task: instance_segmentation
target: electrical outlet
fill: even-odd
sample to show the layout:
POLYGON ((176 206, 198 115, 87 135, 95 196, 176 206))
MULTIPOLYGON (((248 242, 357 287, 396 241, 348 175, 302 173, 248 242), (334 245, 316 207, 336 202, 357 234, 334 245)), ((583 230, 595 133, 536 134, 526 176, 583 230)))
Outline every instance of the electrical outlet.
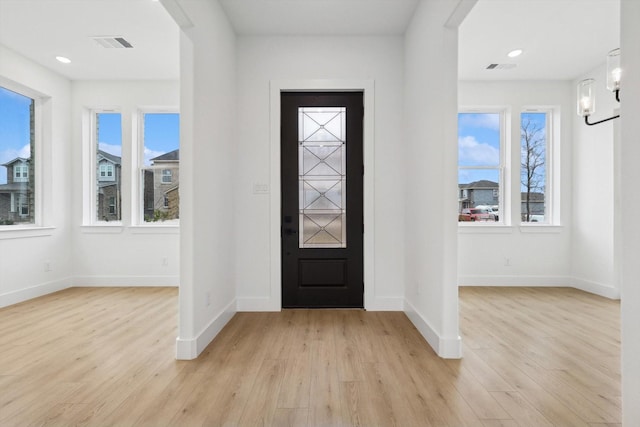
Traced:
POLYGON ((168 266, 168 258, 166 257, 162 257, 161 261, 161 265, 165 267, 168 266))
POLYGON ((210 306, 211 301, 210 300, 210 294, 208 291, 206 294, 206 306, 210 306))
POLYGON ((504 266, 511 266, 511 259, 507 257, 505 257, 504 260, 504 266))
POLYGON ((47 260, 47 261, 44 262, 44 270, 45 272, 49 272, 52 271, 51 263, 52 262, 47 260))

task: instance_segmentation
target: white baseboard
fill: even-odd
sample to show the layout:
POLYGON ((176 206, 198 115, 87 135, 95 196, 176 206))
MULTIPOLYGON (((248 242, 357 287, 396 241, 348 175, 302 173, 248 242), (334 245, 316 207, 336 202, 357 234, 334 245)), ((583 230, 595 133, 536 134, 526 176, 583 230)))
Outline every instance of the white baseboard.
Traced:
POLYGON ((451 338, 441 337, 417 311, 413 305, 406 299, 404 303, 405 309, 405 313, 414 325, 425 339, 438 355, 439 357, 447 359, 458 359, 462 357, 462 344, 461 337, 459 336, 451 338))
POLYGON ((171 276, 77 276, 73 278, 73 286, 76 287, 175 287, 179 286, 179 275, 173 275, 171 276))
POLYGON ((231 319, 235 315, 236 311, 237 301, 234 299, 224 308, 220 312, 204 329, 193 338, 182 338, 178 337, 176 340, 176 359, 181 360, 191 360, 197 358, 200 354, 213 340, 217 335, 231 319))
POLYGON ((459 286, 482 286, 505 287, 571 287, 573 282, 572 278, 567 276, 538 276, 516 275, 480 276, 482 275, 472 276, 464 276, 460 275, 458 279, 459 286))
POLYGON ((404 311, 405 306, 404 305, 405 300, 404 297, 374 297, 372 301, 365 305, 365 309, 369 311, 404 311))
POLYGON ((621 296, 620 290, 616 288, 595 282, 577 278, 573 279, 572 287, 587 292, 607 298, 615 300, 619 300, 621 296))
POLYGON ((5 307, 32 299, 65 289, 72 287, 73 279, 74 278, 69 277, 47 282, 31 287, 5 293, 0 295, 0 308, 5 307))
POLYGON ((277 312, 281 311, 281 302, 275 301, 268 297, 237 297, 237 311, 242 312, 277 312))

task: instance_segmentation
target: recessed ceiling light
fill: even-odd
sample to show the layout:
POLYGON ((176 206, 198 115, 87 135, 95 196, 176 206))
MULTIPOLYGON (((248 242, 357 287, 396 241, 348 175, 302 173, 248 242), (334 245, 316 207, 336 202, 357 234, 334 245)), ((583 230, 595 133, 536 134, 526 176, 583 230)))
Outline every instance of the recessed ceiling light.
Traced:
POLYGON ((69 58, 62 56, 56 56, 56 60, 57 60, 62 63, 67 64, 71 63, 71 60, 69 58))
POLYGON ((523 50, 521 49, 517 49, 510 51, 507 55, 508 57, 513 58, 520 56, 523 52, 523 50))

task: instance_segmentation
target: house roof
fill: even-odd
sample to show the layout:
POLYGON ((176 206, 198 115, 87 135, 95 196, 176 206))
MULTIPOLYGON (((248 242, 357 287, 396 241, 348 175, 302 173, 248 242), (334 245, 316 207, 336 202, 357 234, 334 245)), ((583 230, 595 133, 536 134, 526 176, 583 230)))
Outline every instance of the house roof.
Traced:
POLYGON ((161 161, 179 161, 179 149, 177 149, 172 151, 156 157, 151 159, 150 160, 154 162, 161 161))
MULTIPOLYGON (((544 193, 535 192, 531 192, 529 200, 535 202, 544 202, 545 198, 545 197, 544 193)), ((527 193, 522 191, 521 196, 522 201, 525 201, 527 193)))
POLYGON ((106 152, 102 150, 98 150, 97 154, 107 160, 118 165, 121 164, 121 157, 116 156, 112 154, 106 152))
POLYGON ((18 157, 6 163, 5 163, 1 165, 7 167, 14 163, 19 162, 27 162, 31 159, 27 158, 18 157))
POLYGON ((0 185, 0 192, 11 192, 26 191, 28 190, 27 183, 19 182, 21 183, 12 183, 4 184, 0 185))
POLYGON ((459 184, 459 188, 462 189, 490 189, 499 188, 499 184, 495 182, 487 180, 478 180, 480 181, 476 181, 466 184, 459 184))

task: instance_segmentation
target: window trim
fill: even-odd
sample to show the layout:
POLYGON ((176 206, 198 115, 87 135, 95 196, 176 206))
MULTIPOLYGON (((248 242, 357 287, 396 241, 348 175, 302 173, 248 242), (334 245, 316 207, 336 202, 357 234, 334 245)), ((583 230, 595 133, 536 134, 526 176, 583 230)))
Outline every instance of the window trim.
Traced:
MULTIPOLYGON (((123 212, 121 209, 121 219, 117 221, 99 221, 97 218, 97 195, 98 176, 100 172, 100 166, 96 163, 98 146, 96 127, 97 123, 97 114, 103 113, 120 114, 121 118, 121 123, 124 123, 124 114, 121 108, 117 106, 97 106, 83 108, 83 152, 84 156, 83 167, 83 174, 85 178, 83 181, 83 227, 122 227, 123 212)), ((124 154, 124 129, 122 129, 122 154, 124 154)), ((122 202, 122 190, 125 183, 121 176, 121 204, 122 202)))
POLYGON ((0 235, 0 239, 9 238, 14 238, 51 235, 48 231, 41 232, 36 230, 54 229, 45 226, 44 183, 47 182, 47 190, 50 190, 50 179, 44 181, 43 176, 45 172, 44 164, 51 161, 50 152, 45 153, 43 141, 51 142, 51 108, 49 96, 30 87, 16 82, 0 75, 0 86, 33 100, 34 110, 34 122, 33 127, 35 160, 32 158, 35 178, 27 172, 28 179, 33 179, 34 191, 33 222, 13 225, 0 225, 0 233, 11 234, 6 237, 0 235))
POLYGON ((503 227, 511 225, 511 184, 509 179, 511 168, 507 160, 511 158, 511 123, 512 119, 511 108, 505 105, 495 105, 491 106, 459 106, 457 115, 463 114, 500 114, 500 162, 498 166, 460 166, 458 161, 457 170, 459 175, 460 169, 481 170, 497 170, 499 178, 499 187, 498 204, 500 208, 500 213, 499 220, 495 222, 458 222, 458 227, 468 227, 472 228, 487 227, 503 227))
MULTIPOLYGON (((559 184, 555 178, 560 176, 560 171, 556 169, 560 164, 558 160, 559 154, 559 150, 560 128, 560 107, 547 105, 524 105, 521 109, 518 122, 519 124, 519 134, 521 126, 521 118, 523 113, 545 113, 546 117, 545 132, 546 132, 545 187, 545 222, 526 222, 522 221, 522 216, 521 199, 518 205, 520 210, 519 214, 521 230, 528 227, 536 228, 560 226, 559 201, 557 197, 560 193, 558 188, 559 184)), ((520 183, 521 169, 521 159, 519 156, 518 180, 520 183)), ((519 138, 518 143, 518 148, 521 149, 521 141, 519 138)), ((519 194, 521 194, 521 187, 519 184, 519 194)))
MULTIPOLYGON (((145 166, 144 163, 145 135, 144 122, 145 114, 180 114, 179 106, 140 106, 137 109, 133 122, 133 133, 134 137, 131 150, 132 155, 131 170, 132 181, 131 202, 131 209, 132 227, 150 228, 175 227, 179 227, 179 219, 166 221, 160 224, 157 222, 146 222, 144 219, 144 180, 143 176, 145 170, 160 170, 167 169, 165 165, 145 166)), ((172 173, 172 182, 164 182, 161 176, 161 184, 170 184, 174 181, 172 173)))

